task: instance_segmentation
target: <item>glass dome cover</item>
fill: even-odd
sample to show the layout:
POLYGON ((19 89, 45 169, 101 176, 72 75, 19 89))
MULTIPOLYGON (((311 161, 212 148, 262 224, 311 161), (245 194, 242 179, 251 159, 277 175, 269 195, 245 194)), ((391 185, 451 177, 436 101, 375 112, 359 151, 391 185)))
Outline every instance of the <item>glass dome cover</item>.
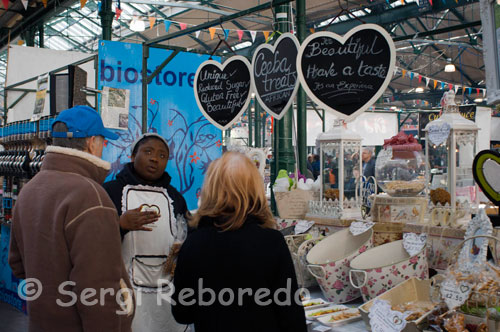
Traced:
POLYGON ((388 140, 384 140, 384 147, 379 153, 376 160, 375 173, 375 177, 382 190, 391 196, 400 197, 409 197, 418 195, 425 187, 425 158, 422 151, 422 147, 412 135, 408 136, 402 132, 388 140))

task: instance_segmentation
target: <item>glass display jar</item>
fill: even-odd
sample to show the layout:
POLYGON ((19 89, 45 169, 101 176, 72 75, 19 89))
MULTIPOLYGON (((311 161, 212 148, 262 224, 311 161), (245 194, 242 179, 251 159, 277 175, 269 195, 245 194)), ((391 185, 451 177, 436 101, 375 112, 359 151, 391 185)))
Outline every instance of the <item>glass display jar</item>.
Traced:
POLYGON ((383 191, 391 196, 398 197, 407 197, 416 196, 425 189, 425 157, 422 151, 422 147, 417 142, 409 145, 397 145, 393 146, 389 145, 385 146, 379 153, 376 160, 375 172, 375 176, 377 183, 383 191))

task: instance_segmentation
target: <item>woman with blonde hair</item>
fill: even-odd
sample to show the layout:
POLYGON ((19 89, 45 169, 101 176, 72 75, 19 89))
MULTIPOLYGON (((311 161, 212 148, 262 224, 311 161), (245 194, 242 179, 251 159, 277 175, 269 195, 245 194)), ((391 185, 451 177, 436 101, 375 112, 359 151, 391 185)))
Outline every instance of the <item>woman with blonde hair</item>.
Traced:
POLYGON ((175 291, 173 295, 172 310, 175 319, 182 324, 194 324, 196 332, 268 332, 303 332, 307 331, 304 310, 301 304, 292 260, 283 236, 279 231, 275 230, 275 223, 266 201, 263 181, 257 169, 245 155, 235 152, 228 152, 209 166, 201 193, 199 209, 192 219, 191 226, 197 229, 190 234, 180 250, 174 280, 175 291))

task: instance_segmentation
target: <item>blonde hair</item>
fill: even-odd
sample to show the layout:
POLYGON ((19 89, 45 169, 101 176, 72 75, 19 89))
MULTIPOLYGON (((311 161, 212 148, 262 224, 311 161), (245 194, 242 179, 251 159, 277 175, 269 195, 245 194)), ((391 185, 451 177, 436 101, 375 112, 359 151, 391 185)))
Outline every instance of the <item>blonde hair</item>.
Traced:
POLYGON ((234 230, 241 228, 250 214, 260 220, 261 226, 267 228, 275 228, 276 224, 268 205, 264 190, 264 184, 261 176, 256 167, 248 157, 243 154, 236 152, 226 152, 222 157, 212 162, 209 167, 205 178, 200 197, 201 203, 197 212, 192 218, 190 223, 192 227, 197 227, 200 221, 204 217, 216 217, 221 221, 215 225, 223 231, 234 230))

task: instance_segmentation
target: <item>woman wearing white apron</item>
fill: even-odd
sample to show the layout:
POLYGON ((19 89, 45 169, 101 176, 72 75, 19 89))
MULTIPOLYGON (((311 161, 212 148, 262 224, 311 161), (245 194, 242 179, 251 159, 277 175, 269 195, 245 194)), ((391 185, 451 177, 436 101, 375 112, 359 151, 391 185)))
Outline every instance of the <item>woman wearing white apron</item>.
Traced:
POLYGON ((138 138, 132 145, 132 162, 125 165, 123 170, 117 175, 116 180, 105 183, 104 187, 113 201, 120 215, 120 229, 122 237, 122 251, 124 261, 136 294, 137 303, 136 314, 131 328, 136 332, 182 332, 186 329, 185 325, 177 324, 171 315, 170 304, 168 300, 170 292, 168 277, 164 272, 164 266, 176 233, 177 221, 185 217, 188 210, 184 198, 170 183, 171 177, 165 171, 169 155, 169 148, 165 139, 157 134, 147 133, 138 138))

